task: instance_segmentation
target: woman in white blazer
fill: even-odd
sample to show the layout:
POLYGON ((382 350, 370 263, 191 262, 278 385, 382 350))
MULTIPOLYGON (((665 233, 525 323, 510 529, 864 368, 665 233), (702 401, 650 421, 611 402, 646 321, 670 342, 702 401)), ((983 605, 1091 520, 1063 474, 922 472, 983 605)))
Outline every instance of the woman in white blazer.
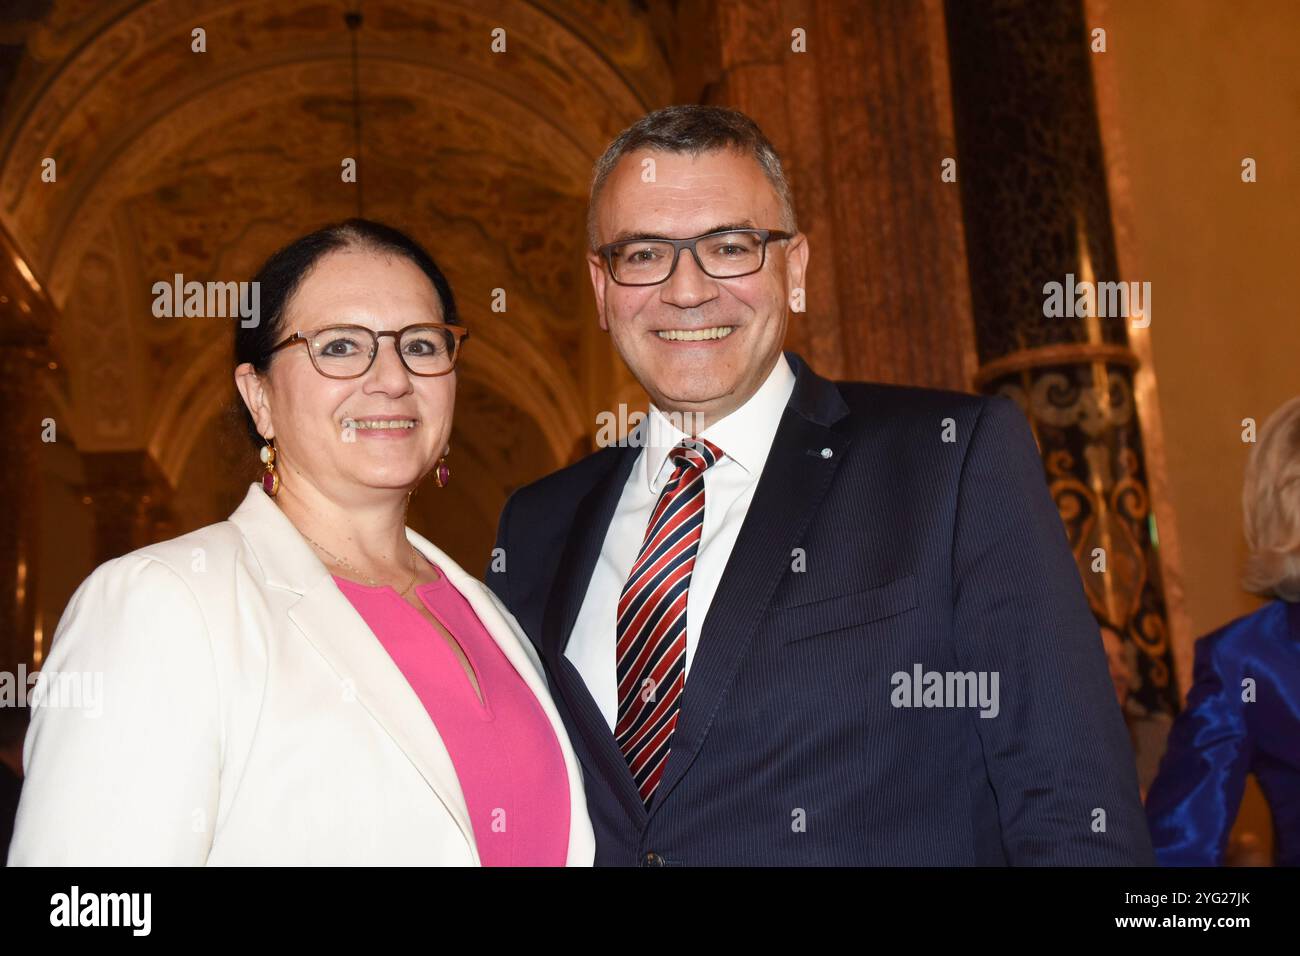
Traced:
POLYGON ((10 865, 591 864, 595 850, 579 769, 531 643, 492 592, 404 522, 409 495, 430 470, 445 485, 459 343, 464 336, 447 282, 424 250, 395 229, 351 219, 299 239, 274 255, 260 271, 261 323, 236 331, 237 384, 264 450, 265 476, 228 520, 101 564, 79 587, 59 623, 42 673, 102 675, 102 695, 93 710, 54 706, 53 699, 34 707, 25 752, 25 781, 9 856, 10 865))

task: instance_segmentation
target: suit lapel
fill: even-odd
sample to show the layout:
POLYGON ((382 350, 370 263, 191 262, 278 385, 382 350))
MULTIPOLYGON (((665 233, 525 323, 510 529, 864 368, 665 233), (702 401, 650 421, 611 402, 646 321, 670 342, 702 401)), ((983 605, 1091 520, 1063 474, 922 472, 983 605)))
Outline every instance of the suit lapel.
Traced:
POLYGON ((562 695, 571 708, 594 767, 639 826, 645 823, 696 758, 728 687, 743 660, 752 637, 806 527, 818 507, 848 447, 848 438, 833 426, 849 412, 835 384, 816 375, 795 352, 784 353, 797 378, 747 514, 703 626, 682 699, 682 708, 663 778, 648 813, 613 734, 576 668, 563 656, 620 496, 639 453, 625 448, 578 506, 543 620, 543 650, 562 695))
POLYGON ((848 446, 849 437, 832 427, 848 410, 834 384, 815 375, 796 354, 785 353, 796 373, 796 387, 784 412, 753 498, 705 619, 682 696, 681 708, 665 769, 649 812, 653 814, 680 780, 698 754, 728 687, 742 662, 779 581, 791 566, 792 556, 832 480, 848 446))
POLYGON ((632 467, 638 456, 634 447, 624 447, 612 456, 609 468, 579 503, 566 543, 561 564, 562 573, 557 575, 549 596, 544 619, 543 646, 548 656, 562 655, 569 641, 573 627, 585 596, 609 526, 632 467))
POLYGON ((603 777, 633 819, 643 822, 646 811, 626 762, 605 719, 578 671, 564 654, 603 545, 606 534, 633 465, 639 456, 637 447, 625 447, 610 456, 611 465, 578 505, 544 615, 542 640, 543 652, 562 695, 574 716, 587 753, 594 764, 588 770, 603 777))

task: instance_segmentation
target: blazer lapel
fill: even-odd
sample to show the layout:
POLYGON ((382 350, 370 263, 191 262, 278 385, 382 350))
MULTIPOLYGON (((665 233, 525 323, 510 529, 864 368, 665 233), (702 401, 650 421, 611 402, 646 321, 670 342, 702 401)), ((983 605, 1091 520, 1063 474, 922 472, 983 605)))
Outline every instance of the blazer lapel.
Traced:
POLYGON ((431 718, 408 681, 345 596, 328 576, 306 592, 289 611, 290 618, 345 683, 341 693, 355 693, 357 702, 379 723, 428 783, 461 830, 472 851, 476 865, 480 862, 465 800, 452 760, 431 718))
POLYGON ((448 580, 465 598, 484 627, 534 695, 551 725, 563 753, 569 787, 570 818, 569 843, 566 862, 567 866, 590 866, 594 856, 594 836, 587 811, 582 775, 562 720, 555 707, 543 676, 524 648, 528 640, 518 623, 480 580, 468 573, 446 554, 420 535, 408 528, 407 539, 446 574, 448 580))
POLYGON ((466 803, 451 758, 431 718, 402 673, 288 518, 253 483, 243 503, 230 518, 239 526, 264 571, 268 584, 300 594, 288 611, 289 618, 341 679, 340 693, 355 693, 357 702, 373 717, 407 757, 445 807, 466 840, 476 865, 480 862, 466 803))
POLYGON ((604 778, 610 791, 615 793, 633 820, 645 821, 646 810, 626 762, 604 717, 577 669, 564 655, 575 622, 585 596, 610 523, 633 465, 639 456, 636 446, 628 446, 611 456, 609 469, 580 502, 559 565, 561 570, 554 581, 543 619, 542 648, 559 691, 573 714, 588 758, 594 762, 589 771, 604 778))
POLYGON ((790 567, 793 552, 831 483, 850 440, 832 426, 849 411, 834 384, 816 375, 795 353, 785 353, 796 373, 796 385, 783 415, 747 513, 702 628, 685 689, 667 763, 649 812, 656 812, 696 758, 726 692, 745 655, 779 581, 790 567))

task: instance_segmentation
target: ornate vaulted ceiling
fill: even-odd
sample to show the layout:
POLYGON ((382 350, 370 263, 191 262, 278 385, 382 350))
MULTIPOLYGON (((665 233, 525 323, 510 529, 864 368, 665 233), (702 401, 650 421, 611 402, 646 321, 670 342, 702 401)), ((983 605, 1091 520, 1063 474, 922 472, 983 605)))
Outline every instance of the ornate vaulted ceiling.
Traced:
MULTIPOLYGON (((178 273, 203 282, 246 279, 274 247, 316 226, 357 213, 356 185, 341 182, 340 163, 354 154, 350 44, 343 13, 354 3, 296 0, 59 0, 10 5, 18 19, 5 26, 4 112, 0 120, 0 217, 58 309, 53 342, 62 367, 45 382, 58 419, 81 453, 148 449, 184 508, 242 493, 255 459, 224 411, 231 399, 230 318, 154 318, 151 286, 178 273), (194 29, 205 30, 207 52, 191 51, 194 29), (42 162, 56 162, 57 181, 42 182, 42 162)), ((358 41, 363 130, 362 167, 366 215, 403 227, 429 246, 448 274, 473 337, 461 375, 452 461, 474 511, 493 520, 508 488, 567 461, 592 429, 594 412, 628 385, 595 324, 582 254, 585 195, 591 162, 615 132, 647 109, 671 99, 671 77, 649 21, 637 4, 505 1, 488 10, 469 2, 366 0, 358 41), (491 311, 495 289, 505 289, 507 312, 491 311), (505 52, 491 48, 497 28, 505 30, 505 52)))

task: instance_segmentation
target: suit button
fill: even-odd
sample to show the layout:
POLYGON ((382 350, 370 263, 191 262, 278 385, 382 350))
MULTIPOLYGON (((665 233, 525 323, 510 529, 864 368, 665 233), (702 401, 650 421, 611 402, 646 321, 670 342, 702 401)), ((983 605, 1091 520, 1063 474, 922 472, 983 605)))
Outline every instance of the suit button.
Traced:
POLYGON ((661 856, 652 851, 645 853, 642 866, 666 866, 665 862, 661 856))

